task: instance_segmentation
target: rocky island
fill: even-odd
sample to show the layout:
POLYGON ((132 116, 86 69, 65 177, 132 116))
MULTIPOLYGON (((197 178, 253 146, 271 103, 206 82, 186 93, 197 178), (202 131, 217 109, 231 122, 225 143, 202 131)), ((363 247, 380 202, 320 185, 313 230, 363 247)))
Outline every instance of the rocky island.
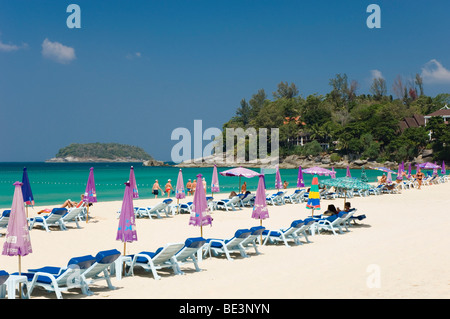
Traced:
POLYGON ((152 156, 147 153, 140 147, 115 143, 93 143, 83 144, 73 143, 60 149, 54 158, 48 160, 45 162, 142 162, 144 166, 163 166, 168 165, 163 162, 155 160, 152 156))

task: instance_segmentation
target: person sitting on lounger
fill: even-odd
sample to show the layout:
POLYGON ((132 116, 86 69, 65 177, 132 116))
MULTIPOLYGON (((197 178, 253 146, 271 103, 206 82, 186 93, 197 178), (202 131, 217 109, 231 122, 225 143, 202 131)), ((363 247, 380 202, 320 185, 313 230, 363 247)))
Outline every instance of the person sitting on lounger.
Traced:
POLYGON ((232 191, 229 196, 229 200, 230 199, 234 197, 237 196, 236 192, 234 191, 232 191))
POLYGON ((383 174, 379 182, 379 184, 386 184, 387 180, 387 176, 383 173, 383 174))
POLYGON ((337 215, 338 213, 338 211, 334 205, 331 204, 329 205, 328 206, 327 212, 326 210, 323 215, 326 216, 330 216, 337 215))

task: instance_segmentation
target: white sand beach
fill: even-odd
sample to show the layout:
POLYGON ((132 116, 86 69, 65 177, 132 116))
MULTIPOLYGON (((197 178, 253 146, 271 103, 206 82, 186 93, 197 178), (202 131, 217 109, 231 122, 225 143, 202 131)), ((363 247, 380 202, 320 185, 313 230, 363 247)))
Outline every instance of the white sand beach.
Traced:
MULTIPOLYGON (((260 247, 260 256, 249 250, 250 259, 233 253, 233 262, 223 257, 206 258, 200 264, 202 272, 195 272, 192 264, 186 264, 182 268, 186 275, 175 276, 171 270, 160 270, 161 280, 155 280, 150 272, 136 270, 135 275, 118 280, 112 276, 112 282, 116 289, 110 291, 103 280, 91 286, 93 296, 84 296, 78 288, 63 293, 63 298, 97 299, 108 298, 126 299, 145 298, 157 299, 202 298, 234 299, 247 298, 291 299, 304 298, 450 298, 450 235, 450 182, 416 189, 405 190, 400 194, 385 194, 378 196, 356 197, 349 200, 357 210, 356 215, 364 214, 368 217, 344 234, 323 233, 309 237, 311 243, 288 247, 281 244, 260 247)), ((92 218, 79 229, 70 223, 66 232, 53 227, 50 233, 37 227, 30 231, 33 253, 22 258, 22 271, 45 266, 65 266, 71 257, 90 254, 95 255, 98 251, 116 248, 123 253, 123 243, 115 240, 118 223, 116 211, 121 208, 121 201, 96 203, 91 209, 92 218)), ((200 237, 200 228, 188 225, 189 214, 183 214, 159 219, 137 219, 137 229, 138 241, 127 244, 127 254, 152 251, 168 243, 184 242, 187 237, 200 237)), ((213 225, 203 228, 203 238, 231 238, 236 230, 259 225, 259 221, 251 219, 251 207, 235 211, 212 211, 213 225)), ((293 220, 306 218, 312 212, 302 203, 269 207, 270 218, 262 222, 267 229, 287 228, 293 220)), ((18 258, 0 255, 0 268, 11 273, 18 270, 18 258)), ((32 298, 56 298, 54 294, 41 289, 33 291, 32 298)), ((342 208, 344 199, 321 200, 322 213, 330 203, 342 208)), ((162 199, 139 199, 134 202, 135 206, 147 206, 157 203, 162 199)), ((33 218, 40 209, 52 207, 35 207, 29 210, 29 216, 33 218)), ((216 195, 215 199, 226 198, 224 194, 216 195)), ((182 203, 192 200, 192 197, 181 200, 182 203)), ((1 236, 0 242, 3 246, 5 236, 1 236)))

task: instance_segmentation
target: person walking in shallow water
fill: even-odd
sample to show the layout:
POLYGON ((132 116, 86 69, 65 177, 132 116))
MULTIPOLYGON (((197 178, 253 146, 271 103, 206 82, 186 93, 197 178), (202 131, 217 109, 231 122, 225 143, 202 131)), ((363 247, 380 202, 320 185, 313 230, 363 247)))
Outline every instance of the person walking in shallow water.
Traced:
POLYGON ((162 194, 163 190, 160 188, 158 180, 155 180, 155 182, 152 187, 152 192, 155 196, 155 200, 156 199, 159 193, 159 191, 160 189, 162 194))

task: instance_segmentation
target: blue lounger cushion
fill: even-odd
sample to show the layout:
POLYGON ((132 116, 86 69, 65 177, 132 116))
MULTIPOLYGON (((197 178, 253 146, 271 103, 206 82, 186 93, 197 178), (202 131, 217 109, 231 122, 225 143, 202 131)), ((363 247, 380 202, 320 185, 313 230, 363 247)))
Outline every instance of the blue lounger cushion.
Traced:
POLYGON ((4 210, 2 214, 3 217, 9 217, 10 215, 11 210, 4 210))
POLYGON ((113 250, 108 250, 99 252, 96 256, 95 258, 97 263, 104 264, 109 264, 113 262, 119 257, 121 253, 116 249, 111 249, 113 250))
POLYGON ((265 227, 261 226, 256 226, 251 228, 250 227, 251 235, 259 235, 263 234, 263 232, 265 229, 265 227))
POLYGON ((206 242, 206 240, 202 237, 198 237, 194 238, 190 238, 186 239, 185 244, 186 247, 191 248, 201 248, 206 242))
MULTIPOLYGON (((154 252, 145 252, 145 251, 138 253, 141 255, 146 255, 151 259, 159 253, 163 248, 164 247, 160 247, 154 252)), ((144 257, 139 256, 136 260, 137 263, 147 263, 148 260, 144 257)), ((128 255, 132 258, 134 258, 135 255, 128 255)))

